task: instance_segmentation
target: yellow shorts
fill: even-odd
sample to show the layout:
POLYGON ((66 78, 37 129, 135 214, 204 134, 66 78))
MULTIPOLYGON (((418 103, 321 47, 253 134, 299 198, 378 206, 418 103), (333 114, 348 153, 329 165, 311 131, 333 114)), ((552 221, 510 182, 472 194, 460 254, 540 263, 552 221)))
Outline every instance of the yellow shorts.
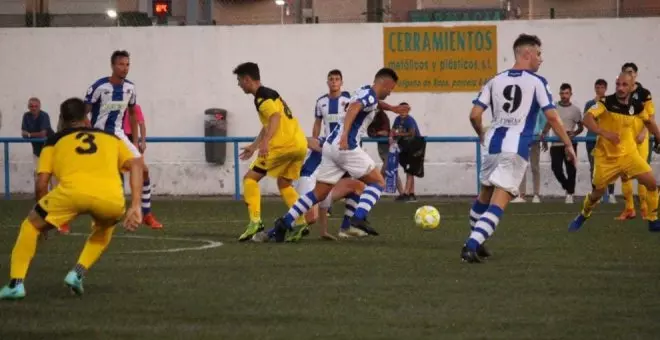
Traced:
POLYGON ((307 153, 307 146, 299 147, 281 150, 272 150, 264 157, 257 157, 250 166, 250 169, 256 172, 267 175, 274 178, 281 177, 292 180, 298 179, 307 153))
POLYGON ((644 160, 648 161, 648 159, 650 151, 650 143, 648 139, 645 140, 645 141, 640 144, 638 144, 638 151, 640 155, 644 160))
POLYGON ((120 220, 125 212, 125 200, 122 194, 109 195, 108 198, 101 197, 84 194, 70 188, 64 189, 60 186, 57 187, 44 196, 37 204, 34 209, 47 223, 59 229, 62 225, 70 222, 79 215, 83 214, 87 214, 91 215, 95 222, 101 226, 107 227, 112 226, 120 220))
POLYGON ((600 189, 604 188, 609 184, 614 182, 618 177, 623 176, 627 178, 633 178, 644 173, 650 172, 651 168, 645 159, 637 152, 625 156, 610 158, 600 157, 598 156, 594 157, 594 168, 592 182, 595 189, 600 189))

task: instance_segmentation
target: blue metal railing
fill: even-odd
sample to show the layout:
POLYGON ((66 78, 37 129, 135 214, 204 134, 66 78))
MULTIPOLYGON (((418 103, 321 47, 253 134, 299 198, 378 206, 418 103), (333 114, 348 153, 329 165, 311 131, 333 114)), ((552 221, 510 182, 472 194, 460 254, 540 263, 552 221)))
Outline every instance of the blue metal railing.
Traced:
MULTIPOLYGON (((210 142, 233 143, 233 153, 234 167, 235 191, 234 197, 237 201, 241 199, 241 179, 239 153, 240 155, 239 143, 249 143, 253 141, 255 137, 148 137, 146 142, 153 143, 201 143, 210 142)), ((476 183, 478 193, 480 186, 479 176, 481 167, 481 146, 477 137, 457 136, 432 137, 424 137, 428 143, 472 143, 475 145, 476 183)), ((4 144, 4 199, 11 199, 10 184, 10 178, 9 145, 13 143, 22 143, 43 142, 43 139, 26 139, 18 137, 6 137, 0 139, 0 143, 4 144)), ((595 141, 595 137, 576 137, 573 141, 578 142, 595 141)), ((387 138, 364 138, 363 142, 372 142, 387 141, 387 138)), ((550 142, 555 141, 560 141, 555 136, 545 139, 550 142)))

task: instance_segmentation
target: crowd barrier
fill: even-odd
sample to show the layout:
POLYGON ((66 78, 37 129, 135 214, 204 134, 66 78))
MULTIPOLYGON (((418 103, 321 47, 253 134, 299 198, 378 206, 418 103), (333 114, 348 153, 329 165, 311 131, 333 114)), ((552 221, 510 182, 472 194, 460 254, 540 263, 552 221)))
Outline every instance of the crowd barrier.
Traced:
MULTIPOLYGON (((235 187, 234 199, 241 200, 241 176, 239 154, 240 154, 239 143, 249 143, 253 141, 255 137, 147 137, 147 143, 199 143, 212 142, 233 143, 233 156, 235 187)), ((475 147, 476 179, 475 177, 477 192, 480 186, 479 177, 481 166, 481 146, 477 137, 459 136, 427 136, 425 138, 428 143, 473 143, 475 147)), ((10 174, 9 151, 10 144, 17 143, 27 143, 43 141, 39 139, 26 139, 18 137, 6 137, 0 139, 0 143, 4 144, 4 199, 11 199, 10 184, 10 174)), ((578 142, 594 141, 595 137, 576 137, 573 141, 578 142)), ((370 142, 387 141, 387 138, 364 138, 362 142, 370 142)), ((545 139, 548 141, 558 141, 557 137, 552 137, 545 139)))

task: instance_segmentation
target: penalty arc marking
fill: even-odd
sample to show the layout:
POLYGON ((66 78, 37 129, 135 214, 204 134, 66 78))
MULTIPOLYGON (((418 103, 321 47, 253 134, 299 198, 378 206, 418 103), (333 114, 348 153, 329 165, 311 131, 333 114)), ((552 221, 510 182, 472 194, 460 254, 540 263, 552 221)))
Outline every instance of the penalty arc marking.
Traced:
MULTIPOLYGON (((171 248, 162 249, 142 250, 125 251, 121 252, 115 252, 115 254, 135 254, 158 253, 173 253, 187 251, 196 251, 216 248, 223 246, 223 242, 201 239, 184 238, 166 237, 156 237, 137 235, 113 235, 113 238, 138 239, 157 240, 169 241, 188 242, 202 243, 201 245, 195 246, 171 248)), ((88 234, 78 233, 70 233, 71 236, 88 236, 88 234)))

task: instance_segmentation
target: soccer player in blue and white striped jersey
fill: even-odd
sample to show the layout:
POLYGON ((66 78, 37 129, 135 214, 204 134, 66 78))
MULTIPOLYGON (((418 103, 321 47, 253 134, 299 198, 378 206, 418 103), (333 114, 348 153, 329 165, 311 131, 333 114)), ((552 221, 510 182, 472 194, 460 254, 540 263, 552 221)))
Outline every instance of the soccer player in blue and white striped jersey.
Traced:
POLYGON ((513 68, 500 73, 487 82, 473 103, 470 120, 483 145, 482 166, 480 176, 481 188, 479 194, 470 211, 469 218, 471 233, 461 252, 461 260, 472 263, 480 262, 491 255, 483 244, 494 232, 510 200, 518 195, 518 189, 528 165, 529 145, 533 141, 536 118, 540 108, 544 112, 551 127, 566 146, 565 151, 568 159, 575 164, 576 156, 572 143, 563 126, 554 105, 547 81, 542 77, 536 74, 542 62, 541 53, 541 42, 539 37, 523 34, 515 40, 513 46, 515 61, 513 68), (489 108, 492 113, 492 125, 485 134, 481 116, 489 108))
POLYGON ((327 137, 339 124, 344 119, 351 95, 346 91, 342 91, 343 79, 341 71, 337 69, 333 69, 328 73, 327 77, 328 93, 323 95, 316 101, 315 110, 315 121, 314 123, 312 137, 317 139, 321 134, 321 128, 323 127, 324 131, 323 135, 327 137))
POLYGON ((326 142, 323 146, 322 158, 314 190, 300 197, 286 215, 275 222, 275 240, 280 242, 284 240, 288 229, 295 232, 293 226, 295 219, 304 214, 317 203, 323 201, 331 191, 334 185, 347 173, 352 177, 360 180, 366 184, 354 215, 350 220, 351 225, 369 234, 374 235, 379 235, 369 224, 366 219, 368 213, 380 198, 385 182, 382 175, 371 158, 360 146, 361 137, 366 134, 366 129, 372 121, 380 100, 384 100, 389 95, 396 85, 398 77, 394 69, 384 68, 377 72, 373 84, 362 87, 351 99, 344 121, 329 135, 326 142))
MULTIPOLYGON (((134 140, 130 142, 123 129, 124 112, 128 109, 132 131, 137 131, 137 123, 134 108, 136 101, 135 85, 125 78, 129 72, 130 56, 127 51, 114 51, 111 57, 112 76, 100 78, 90 86, 85 95, 86 113, 91 113, 91 125, 95 128, 114 134, 127 145, 134 155, 139 156, 146 147, 144 139, 138 146, 137 134, 134 134, 134 140)), ((164 226, 157 221, 151 211, 151 187, 146 164, 144 170, 144 179, 142 197, 143 223, 154 229, 160 229, 164 226)))

